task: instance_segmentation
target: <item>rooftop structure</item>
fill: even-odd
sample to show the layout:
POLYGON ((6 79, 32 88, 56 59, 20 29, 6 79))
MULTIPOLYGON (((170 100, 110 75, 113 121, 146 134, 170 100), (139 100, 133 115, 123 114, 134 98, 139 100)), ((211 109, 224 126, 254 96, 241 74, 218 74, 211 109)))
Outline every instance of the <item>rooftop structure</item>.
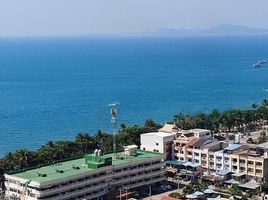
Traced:
POLYGON ((165 125, 157 131, 161 132, 174 133, 175 133, 179 131, 180 129, 174 124, 176 123, 172 124, 169 124, 165 123, 165 125))

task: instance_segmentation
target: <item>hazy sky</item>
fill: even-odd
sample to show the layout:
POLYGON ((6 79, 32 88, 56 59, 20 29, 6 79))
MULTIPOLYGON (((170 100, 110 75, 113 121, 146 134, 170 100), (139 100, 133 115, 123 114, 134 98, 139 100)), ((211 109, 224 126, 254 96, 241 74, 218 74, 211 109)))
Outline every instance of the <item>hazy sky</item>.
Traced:
POLYGON ((105 33, 144 32, 152 31, 161 28, 205 28, 211 26, 222 24, 234 24, 255 27, 268 28, 268 0, 0 0, 0 36, 62 35, 81 35, 105 33))

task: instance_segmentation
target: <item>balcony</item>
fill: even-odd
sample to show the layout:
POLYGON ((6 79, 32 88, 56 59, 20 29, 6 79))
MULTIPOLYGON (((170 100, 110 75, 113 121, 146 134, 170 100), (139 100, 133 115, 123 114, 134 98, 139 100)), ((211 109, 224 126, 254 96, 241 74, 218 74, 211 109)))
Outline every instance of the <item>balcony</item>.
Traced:
POLYGON ((191 148, 187 148, 187 151, 192 152, 194 150, 191 148))
POLYGON ((254 175, 261 177, 263 176, 262 173, 257 173, 254 175))
POLYGON ((229 170, 230 166, 228 165, 224 165, 224 168, 229 170))
POLYGON ((248 164, 249 169, 250 168, 254 168, 254 164, 248 164))
POLYGON ((254 172, 250 171, 249 170, 247 174, 253 176, 255 176, 254 172))
POLYGON ((245 163, 240 163, 239 165, 243 167, 247 166, 246 165, 245 163))
POLYGON ((256 169, 263 169, 263 166, 261 165, 256 165, 256 169))

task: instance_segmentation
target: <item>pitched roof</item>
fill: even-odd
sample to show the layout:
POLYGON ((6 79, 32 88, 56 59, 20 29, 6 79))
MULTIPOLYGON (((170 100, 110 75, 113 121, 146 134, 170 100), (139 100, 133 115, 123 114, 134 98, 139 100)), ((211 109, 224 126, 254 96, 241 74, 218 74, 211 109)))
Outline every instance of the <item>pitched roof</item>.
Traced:
POLYGON ((169 124, 165 123, 165 125, 157 131, 162 132, 168 132, 169 133, 176 132, 180 129, 174 124, 176 123, 172 124, 169 124))
POLYGON ((197 143, 200 139, 195 137, 194 137, 189 141, 188 145, 191 146, 192 146, 197 143))

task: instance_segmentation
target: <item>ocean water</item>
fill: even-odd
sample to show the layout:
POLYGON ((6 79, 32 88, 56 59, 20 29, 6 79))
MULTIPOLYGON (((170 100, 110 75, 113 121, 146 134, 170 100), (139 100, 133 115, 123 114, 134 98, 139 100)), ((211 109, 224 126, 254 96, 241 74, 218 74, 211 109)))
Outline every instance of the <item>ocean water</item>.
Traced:
POLYGON ((109 110, 106 105, 116 100, 121 102, 119 109, 118 124, 124 123, 130 125, 143 123, 146 118, 151 117, 160 123, 170 120, 175 113, 182 112, 193 113, 200 110, 207 112, 214 108, 222 110, 228 108, 245 108, 250 106, 252 102, 256 103, 267 97, 268 79, 268 65, 253 70, 252 66, 258 59, 268 59, 268 37, 258 37, 206 37, 184 38, 63 38, 6 38, 0 39, 0 156, 17 148, 26 148, 35 149, 49 140, 72 139, 79 131, 88 132, 94 134, 99 129, 111 132, 109 110))

